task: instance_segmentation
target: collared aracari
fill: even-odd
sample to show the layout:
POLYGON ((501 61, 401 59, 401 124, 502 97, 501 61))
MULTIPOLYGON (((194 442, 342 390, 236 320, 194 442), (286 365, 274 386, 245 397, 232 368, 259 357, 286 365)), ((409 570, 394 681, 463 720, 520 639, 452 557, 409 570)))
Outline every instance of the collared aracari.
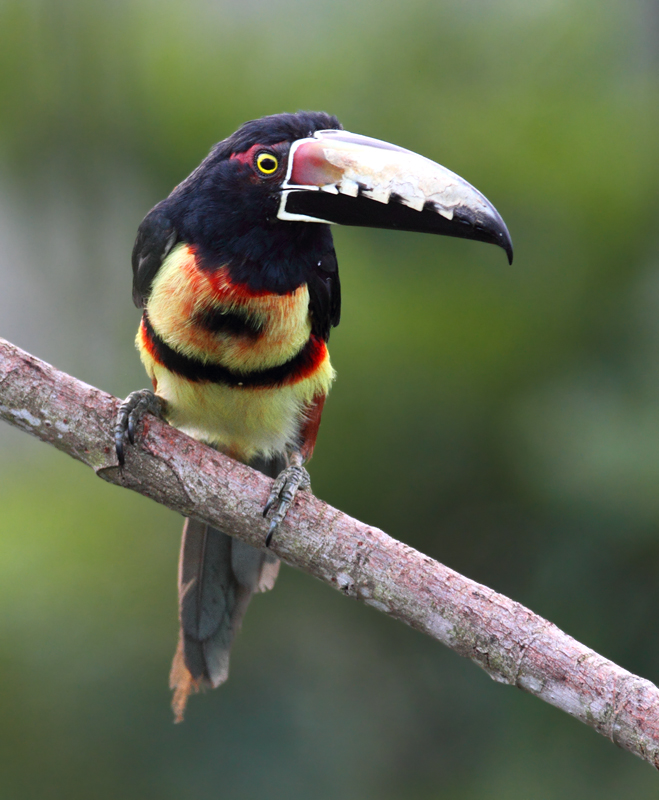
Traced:
POLYGON ((216 145, 198 168, 148 213, 140 226, 132 257, 134 303, 144 309, 136 343, 154 389, 133 392, 120 407, 115 434, 118 459, 123 463, 126 438, 132 443, 137 422, 146 411, 154 412, 179 429, 275 479, 263 516, 271 513, 269 533, 260 551, 197 520, 185 520, 179 572, 180 639, 171 674, 176 719, 181 720, 189 693, 227 680, 230 648, 252 593, 272 588, 280 563, 266 547, 298 491, 311 486, 303 463, 311 457, 326 396, 335 375, 326 349, 330 331, 340 319, 340 283, 330 223, 435 233, 493 243, 502 247, 512 262, 512 243, 503 220, 486 198, 464 180, 440 165, 403 148, 344 131, 336 118, 321 112, 282 113, 245 123, 233 135, 216 145))

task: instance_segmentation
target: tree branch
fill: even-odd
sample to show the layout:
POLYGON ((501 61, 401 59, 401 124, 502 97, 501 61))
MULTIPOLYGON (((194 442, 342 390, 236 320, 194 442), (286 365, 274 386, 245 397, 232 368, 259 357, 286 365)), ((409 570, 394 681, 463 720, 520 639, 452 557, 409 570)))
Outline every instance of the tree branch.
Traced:
MULTIPOLYGON (((274 538, 272 549, 284 561, 434 638, 481 666, 494 680, 519 687, 579 719, 619 745, 659 768, 659 690, 651 682, 631 674, 578 642, 520 604, 445 567, 408 546, 340 512, 307 493, 301 494, 274 538)), ((261 514, 271 483, 268 478, 195 441, 149 415, 142 424, 136 446, 128 449, 124 469, 118 467, 111 435, 117 409, 118 399, 59 371, 0 338, 0 418, 63 451, 92 468, 104 480, 136 491, 182 514, 203 520, 260 548, 268 526, 261 514)))

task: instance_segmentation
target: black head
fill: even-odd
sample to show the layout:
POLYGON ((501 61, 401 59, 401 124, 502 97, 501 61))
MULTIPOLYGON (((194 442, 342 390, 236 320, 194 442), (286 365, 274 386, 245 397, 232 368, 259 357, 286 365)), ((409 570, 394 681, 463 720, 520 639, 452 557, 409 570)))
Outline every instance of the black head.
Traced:
POLYGON ((231 155, 244 153, 258 144, 269 146, 284 142, 290 144, 296 140, 312 136, 316 131, 333 129, 342 131, 342 126, 336 117, 323 112, 307 112, 301 111, 296 113, 284 113, 268 116, 243 123, 231 136, 214 146, 206 162, 214 158, 223 159, 230 158, 231 155))
POLYGON ((512 243, 506 225, 492 204, 464 179, 428 159, 388 143, 344 132, 336 118, 322 112, 300 112, 269 116, 243 124, 235 133, 215 146, 205 161, 156 208, 170 221, 178 239, 195 246, 200 266, 212 270, 227 264, 233 278, 256 289, 285 293, 307 281, 307 275, 334 249, 328 223, 387 228, 441 234, 493 243, 503 248, 512 262, 512 243))
POLYGON ((318 130, 342 129, 336 117, 320 112, 284 113, 246 122, 231 136, 214 146, 209 155, 191 175, 177 187, 161 206, 178 232, 178 238, 196 247, 200 264, 211 270, 228 264, 235 280, 248 283, 252 288, 286 292, 306 281, 307 266, 318 262, 333 246, 328 225, 281 221, 277 217, 280 200, 280 187, 286 175, 288 154, 292 143, 310 136, 318 130))

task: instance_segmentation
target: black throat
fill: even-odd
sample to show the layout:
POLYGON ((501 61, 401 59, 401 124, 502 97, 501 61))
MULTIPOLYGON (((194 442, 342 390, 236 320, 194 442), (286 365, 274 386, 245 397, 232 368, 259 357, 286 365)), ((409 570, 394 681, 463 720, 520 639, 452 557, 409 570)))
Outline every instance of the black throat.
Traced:
POLYGON ((243 165, 224 160, 204 171, 193 175, 176 189, 165 202, 167 208, 163 210, 172 221, 181 239, 195 248, 199 267, 211 271, 226 267, 232 280, 254 291, 287 294, 310 280, 319 265, 333 250, 332 235, 328 224, 280 221, 277 217, 280 197, 278 192, 265 192, 261 186, 250 185, 243 165))

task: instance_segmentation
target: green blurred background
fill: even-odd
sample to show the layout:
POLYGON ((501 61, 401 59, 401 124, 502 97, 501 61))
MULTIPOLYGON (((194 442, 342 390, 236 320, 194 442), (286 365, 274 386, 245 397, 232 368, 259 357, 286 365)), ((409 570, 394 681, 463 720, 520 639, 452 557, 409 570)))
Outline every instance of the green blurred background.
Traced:
MULTIPOLYGON (((200 0, 3 0, 0 11, 0 335, 118 397, 147 384, 132 343, 139 316, 131 302, 130 249, 140 218, 242 121, 281 110, 323 109, 338 115, 347 129, 395 142, 431 157, 470 180, 492 200, 508 223, 517 249, 512 268, 493 246, 384 231, 335 230, 345 298, 342 324, 330 344, 339 378, 328 402, 311 471, 315 494, 534 609, 606 656, 655 682, 659 680, 659 233, 659 2, 655 0, 334 0, 245 0, 241 3, 200 0)), ((172 726, 166 675, 176 639, 175 575, 181 519, 169 511, 102 482, 72 460, 3 425, 0 434, 0 799, 341 798, 348 800, 656 798, 654 770, 558 711, 500 684, 440 645, 286 567, 274 592, 254 600, 235 650, 229 684, 192 702, 184 725, 172 726)))

